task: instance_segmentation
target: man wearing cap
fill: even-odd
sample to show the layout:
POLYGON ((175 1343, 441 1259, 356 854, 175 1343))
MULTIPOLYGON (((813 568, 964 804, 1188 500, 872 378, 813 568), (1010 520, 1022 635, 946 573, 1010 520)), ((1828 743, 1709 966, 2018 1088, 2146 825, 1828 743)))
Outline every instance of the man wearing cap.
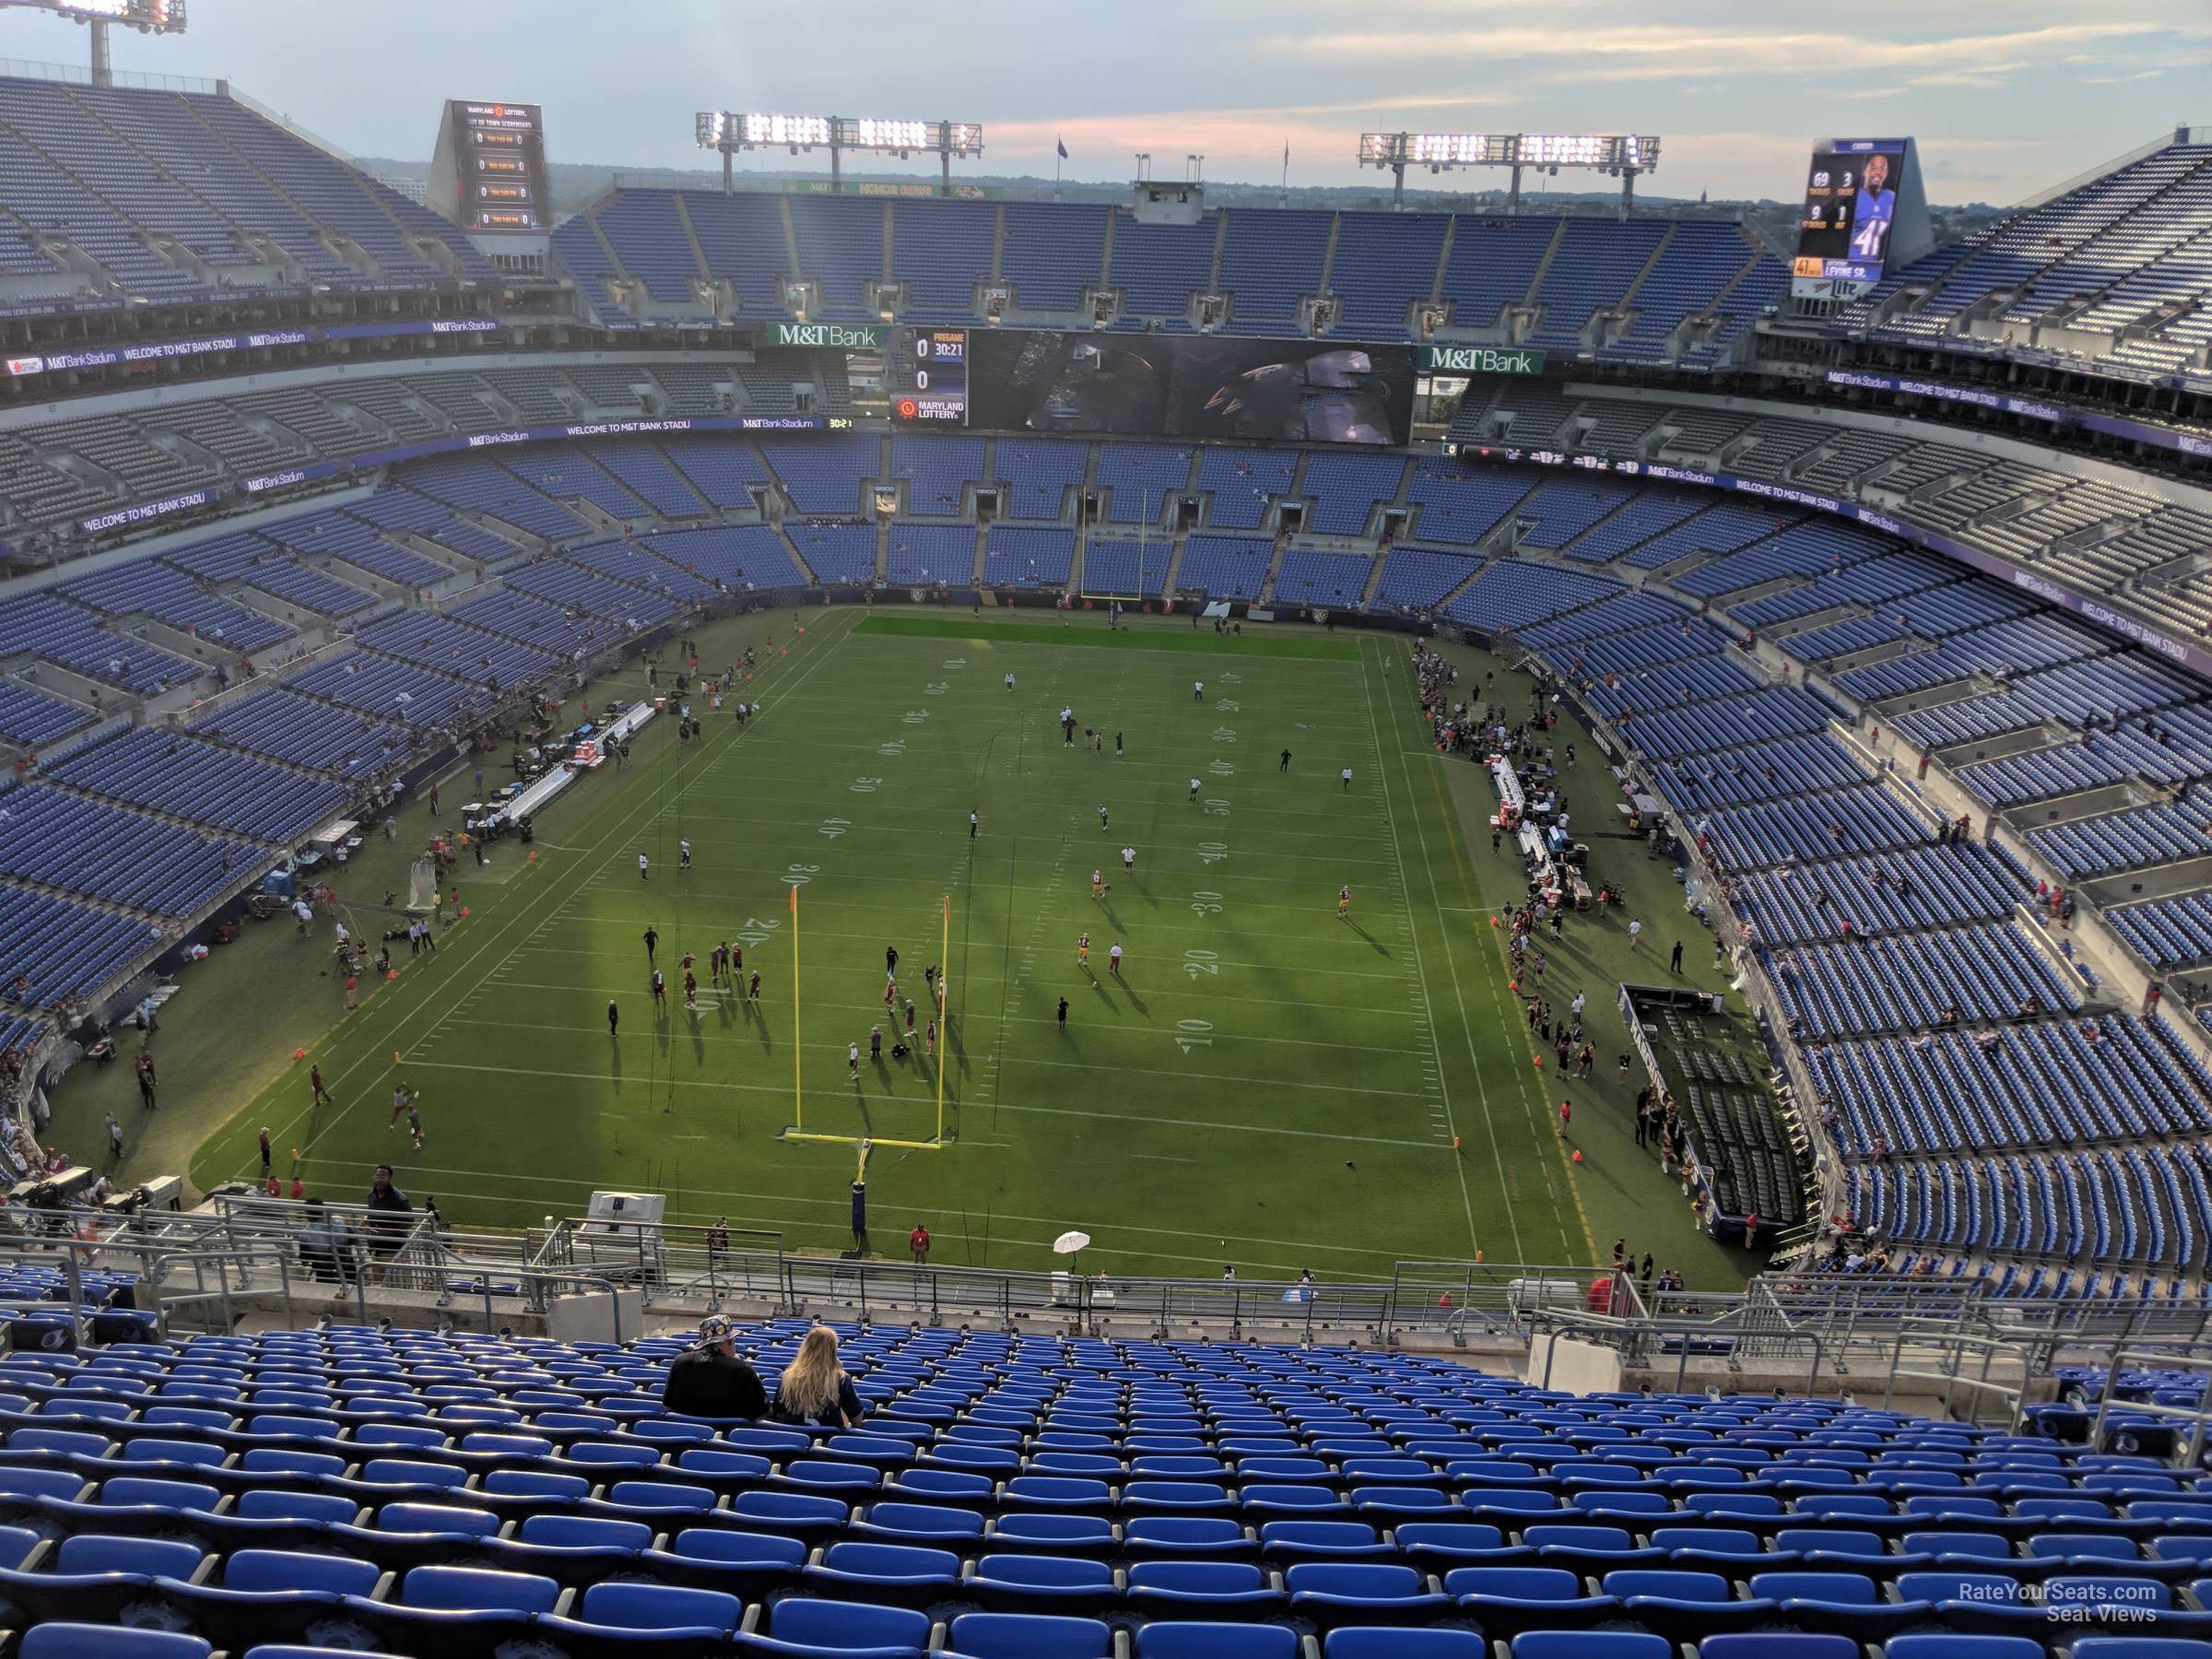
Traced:
POLYGON ((757 1419, 765 1415, 767 1401, 762 1382, 752 1366, 735 1353, 735 1324, 724 1315, 711 1315, 701 1322, 694 1345, 671 1363, 661 1403, 665 1409, 689 1417, 757 1419))

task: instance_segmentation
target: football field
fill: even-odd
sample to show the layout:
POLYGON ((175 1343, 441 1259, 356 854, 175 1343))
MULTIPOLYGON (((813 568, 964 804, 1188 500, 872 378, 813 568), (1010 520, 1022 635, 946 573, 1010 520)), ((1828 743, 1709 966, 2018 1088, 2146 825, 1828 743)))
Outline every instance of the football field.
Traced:
POLYGON ((337 1104, 310 1111, 303 1062, 208 1142, 194 1169, 201 1183, 253 1171, 255 1126, 300 1149, 312 1189, 350 1198, 381 1159, 457 1225, 520 1226, 580 1213, 597 1187, 666 1193, 671 1219, 774 1230, 794 1248, 845 1249, 852 1145, 783 1135, 877 1138, 868 1187, 875 1251, 902 1256, 907 1229, 926 1221, 938 1264, 1043 1268, 1062 1230, 1093 1234, 1085 1265, 1113 1273, 1383 1276, 1402 1258, 1565 1264, 1592 1258, 1591 1227, 1491 930, 1465 797, 1480 773, 1424 742, 1400 637, 1253 628, 1226 638, 1174 619, 1110 632, 1100 614, 868 613, 854 606, 815 615, 794 639, 788 614, 749 625, 779 639, 749 689, 763 712, 741 728, 727 704, 688 747, 655 721, 626 769, 599 771, 540 820, 535 863, 500 842, 512 873, 492 885, 458 874, 472 913, 425 957, 312 1048, 337 1104), (389 1124, 394 1086, 419 1090, 426 1146, 389 1124), (744 952, 735 985, 712 982, 708 953, 726 941, 744 952), (949 981, 935 1052, 926 1041, 932 965, 949 981), (656 1006, 643 934, 669 986, 656 1006), (684 955, 695 956, 697 1007, 683 996, 684 955), (913 1053, 892 1057, 912 999, 913 1053), (886 949, 896 948, 897 999, 887 1006, 886 949))

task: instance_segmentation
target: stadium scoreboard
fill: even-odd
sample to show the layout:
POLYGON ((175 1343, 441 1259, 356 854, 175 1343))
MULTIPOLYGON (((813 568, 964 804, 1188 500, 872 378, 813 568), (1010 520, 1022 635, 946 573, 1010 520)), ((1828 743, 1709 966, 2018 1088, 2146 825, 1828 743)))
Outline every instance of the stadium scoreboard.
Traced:
POLYGON ((552 229, 552 212, 541 107, 537 104, 450 99, 446 103, 433 159, 428 206, 472 235, 545 234, 552 229))
POLYGON ((896 421, 922 424, 968 424, 969 334, 965 328, 917 330, 912 336, 912 350, 913 361, 911 388, 892 400, 891 410, 896 421))
POLYGON ((1853 299, 1878 283, 1888 265, 1904 263, 1924 252, 1932 241, 1915 149, 1910 138, 1829 139, 1817 145, 1809 161, 1792 273, 1794 292, 1804 298, 1853 299))

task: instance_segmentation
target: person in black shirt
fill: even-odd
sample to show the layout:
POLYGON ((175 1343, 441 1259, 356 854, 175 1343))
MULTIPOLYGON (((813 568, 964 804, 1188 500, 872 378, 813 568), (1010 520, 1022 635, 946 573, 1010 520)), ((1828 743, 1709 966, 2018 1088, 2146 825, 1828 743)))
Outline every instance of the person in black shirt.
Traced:
POLYGON ((682 1415, 700 1418, 759 1419, 767 1410, 765 1389, 752 1366, 735 1353, 735 1324, 725 1316, 712 1315, 702 1321, 694 1345, 671 1363, 661 1400, 665 1409, 682 1415))
POLYGON ((371 1253, 381 1260, 387 1260, 398 1252, 411 1227, 412 1206, 404 1192, 394 1184, 392 1167, 382 1163, 373 1171, 371 1187, 364 1202, 371 1213, 366 1227, 371 1253))

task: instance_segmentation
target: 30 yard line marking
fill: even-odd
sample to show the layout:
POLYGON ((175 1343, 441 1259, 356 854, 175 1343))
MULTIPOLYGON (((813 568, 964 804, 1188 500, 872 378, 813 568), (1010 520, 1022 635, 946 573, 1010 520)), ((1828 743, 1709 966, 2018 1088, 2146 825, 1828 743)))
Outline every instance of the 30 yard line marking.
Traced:
MULTIPOLYGON (((1366 667, 1366 640, 1360 641, 1360 682, 1378 779, 1382 784, 1394 860, 1405 905, 1410 905, 1410 890, 1383 755, 1382 738, 1366 667)), ((1458 1136, 1435 1032, 1432 1002, 1417 931, 1408 924, 1407 935, 1419 983, 1430 1055, 1437 1065, 1438 1091, 1444 1105, 1446 1129, 1454 1141, 1458 1136)), ((1490 1116, 1488 1095, 1477 1063, 1475 1077, 1493 1151, 1493 1167, 1500 1171, 1499 1187, 1517 1261, 1523 1259, 1523 1244, 1510 1194, 1503 1177, 1502 1157, 1490 1116)), ((1463 1158, 1453 1151, 1451 1159, 1461 1188, 1464 1212, 1469 1230, 1471 1251, 1480 1247, 1463 1158)), ((1469 1052, 1475 1055, 1470 1030, 1469 1052)), ((1449 956, 1448 935, 1444 946, 1449 956)), ((1377 649, 1390 649, 1386 642, 1377 649)))

